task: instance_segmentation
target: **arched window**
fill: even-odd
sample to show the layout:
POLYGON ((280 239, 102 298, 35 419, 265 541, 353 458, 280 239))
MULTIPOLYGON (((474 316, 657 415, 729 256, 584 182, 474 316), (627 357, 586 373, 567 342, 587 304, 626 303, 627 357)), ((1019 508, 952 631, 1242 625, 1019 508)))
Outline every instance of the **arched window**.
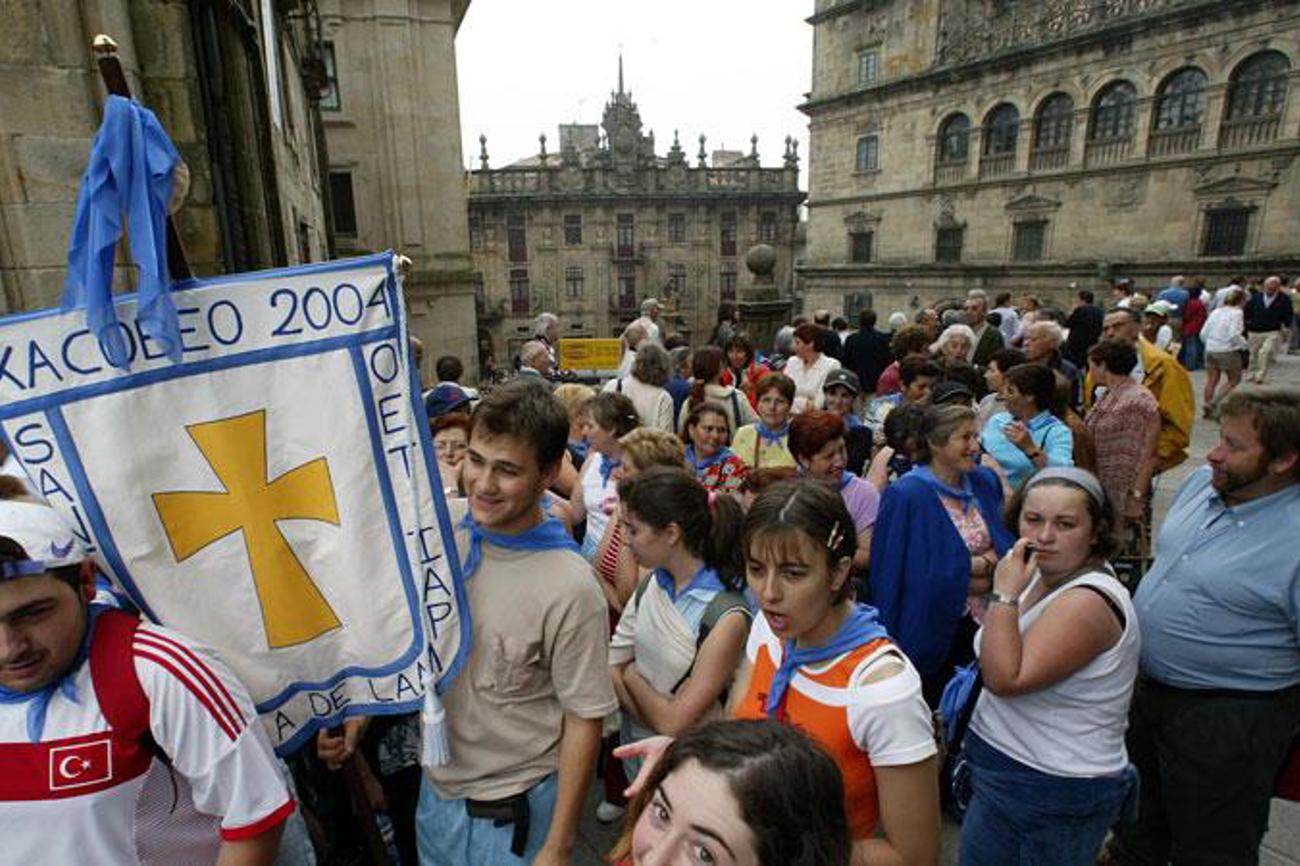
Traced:
POLYGON ((1074 112, 1073 100, 1068 94, 1057 92, 1045 98, 1039 106, 1034 121, 1031 167, 1038 170, 1062 167, 1068 163, 1074 112))
POLYGON ((1099 165, 1117 162, 1127 157, 1131 149, 1134 129, 1137 98, 1136 88, 1129 82, 1121 80, 1113 82, 1102 89, 1093 103, 1085 152, 1085 165, 1099 165))
POLYGON ((1161 156, 1192 151, 1199 146, 1206 102, 1207 75, 1200 69, 1189 67, 1175 72, 1164 81, 1158 90, 1150 136, 1149 152, 1151 156, 1161 156))
POLYGON ((1286 95, 1290 63, 1284 55, 1276 51, 1263 51, 1250 56, 1239 65, 1232 74, 1229 88, 1226 116, 1228 120, 1236 120, 1281 114, 1286 95))
POLYGON ((1291 62, 1282 54, 1271 50, 1254 53, 1237 66, 1230 77, 1224 121, 1220 130, 1220 148, 1236 148, 1268 143, 1276 139, 1287 92, 1287 80, 1291 62))
POLYGON ((950 116, 944 121, 939 130, 937 160, 940 165, 964 164, 968 160, 970 131, 970 122, 966 115, 959 113, 950 116))
POLYGON ((984 154, 991 156, 1016 153, 1020 117, 1017 109, 1009 103, 1002 103, 995 107, 986 118, 984 134, 984 154))
POLYGON ((1137 94, 1135 86, 1126 81, 1116 81, 1104 88, 1098 95, 1093 106, 1088 141, 1101 142, 1131 139, 1133 132, 1137 94))
POLYGON ((1185 68, 1168 77, 1159 89, 1154 127, 1157 131, 1201 125, 1206 104, 1206 89, 1208 82, 1206 74, 1198 68, 1185 68))

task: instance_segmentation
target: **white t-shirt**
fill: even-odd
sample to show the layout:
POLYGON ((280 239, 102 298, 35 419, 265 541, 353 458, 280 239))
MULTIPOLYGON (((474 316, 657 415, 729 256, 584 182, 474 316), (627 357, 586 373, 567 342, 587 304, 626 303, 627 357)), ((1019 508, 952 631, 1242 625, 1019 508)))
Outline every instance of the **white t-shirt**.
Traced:
MULTIPOLYGON (((1001 698, 986 689, 979 696, 971 721, 971 731, 1011 758, 1047 774, 1066 777, 1089 778, 1119 773, 1129 763, 1124 738, 1139 663, 1140 645, 1139 623, 1128 592, 1113 575, 1092 570, 1073 579, 1029 609, 1020 612, 1019 629, 1023 636, 1060 593, 1077 586, 1090 586, 1105 594, 1123 611, 1125 623, 1120 640, 1076 672, 1051 686, 1026 694, 1001 698)), ((982 627, 974 641, 976 656, 981 652, 982 627)), ((1042 579, 1036 576, 1021 598, 1042 579)))
POLYGON ((164 628, 141 623, 131 646, 135 670, 149 703, 151 736, 173 765, 171 769, 145 750, 126 750, 109 736, 109 726, 97 701, 89 663, 84 663, 74 676, 76 702, 57 691, 48 706, 41 742, 30 744, 26 731, 27 703, 0 704, 0 822, 3 863, 49 866, 176 866, 204 866, 215 862, 222 839, 236 840, 256 836, 285 820, 295 808, 249 696, 233 674, 209 651, 164 628))
POLYGON ((795 383, 796 393, 791 412, 797 414, 807 410, 821 408, 824 404, 823 385, 829 371, 842 367, 839 361, 823 353, 813 365, 807 367, 799 356, 791 356, 782 372, 795 383))
POLYGON ((1249 347, 1244 335, 1244 313, 1240 306, 1229 306, 1225 305, 1216 309, 1210 313, 1199 334, 1205 342, 1205 351, 1217 353, 1242 350, 1249 347))

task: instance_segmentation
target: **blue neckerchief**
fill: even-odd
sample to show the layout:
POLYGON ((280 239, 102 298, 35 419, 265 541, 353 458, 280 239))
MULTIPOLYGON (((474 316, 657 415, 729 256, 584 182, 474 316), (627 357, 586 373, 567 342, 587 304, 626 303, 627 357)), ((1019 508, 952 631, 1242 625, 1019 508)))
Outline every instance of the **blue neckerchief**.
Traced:
POLYGON ((104 611, 110 609, 109 605, 93 603, 87 607, 87 625, 77 655, 63 674, 58 679, 42 688, 27 692, 16 691, 0 686, 0 704, 28 703, 26 723, 27 735, 32 744, 40 743, 49 703, 56 693, 62 693, 64 697, 73 702, 78 703, 75 681, 76 676, 88 657, 96 619, 104 611))
POLYGON ((846 430, 850 431, 865 426, 863 421, 855 414, 845 415, 843 419, 846 426, 846 430))
POLYGON ((175 166, 180 156, 153 113, 137 103, 119 96, 107 97, 102 125, 95 139, 79 193, 68 253, 62 310, 86 307, 88 329, 97 336, 107 359, 114 367, 128 368, 128 353, 119 325, 111 291, 116 247, 127 225, 130 250, 139 275, 137 317, 147 338, 154 339, 173 362, 180 362, 181 346, 177 315, 170 292, 171 279, 168 267, 166 226, 175 166))
POLYGON ((684 596, 695 590, 712 590, 720 593, 726 589, 715 570, 705 565, 696 574, 682 591, 678 593, 675 588, 675 579, 665 568, 656 568, 653 573, 654 578, 672 602, 676 603, 679 596, 684 596))
POLYGON ((783 701, 796 669, 802 666, 829 660, 871 642, 888 636, 884 626, 879 623, 876 609, 859 602, 834 636, 820 646, 797 648, 792 640, 783 645, 782 662, 774 675, 765 704, 766 715, 770 718, 774 717, 783 701))
POLYGON ((621 465, 621 460, 609 458, 607 455, 601 454, 598 468, 602 481, 602 486, 607 486, 609 482, 612 471, 621 465))
POLYGON ((960 489, 948 485, 936 476, 928 464, 924 464, 914 467, 911 473, 925 482, 939 493, 960 500, 963 513, 968 512, 975 499, 972 484, 968 473, 961 473, 962 485, 960 489))
POLYGON ((778 430, 774 431, 766 425, 766 423, 760 420, 755 424, 755 428, 760 439, 774 445, 780 445, 789 432, 789 421, 778 430))
POLYGON ((577 465, 581 465, 587 457, 589 449, 589 443, 585 438, 575 441, 571 439, 568 443, 568 450, 577 465))
POLYGON ((842 492, 852 481, 855 476, 847 470, 843 470, 838 483, 837 489, 842 492))
POLYGON ((723 462, 733 453, 730 449, 724 446, 716 454, 711 457, 698 459, 693 445, 688 445, 685 450, 686 460, 693 467, 697 473, 702 473, 713 466, 723 462))

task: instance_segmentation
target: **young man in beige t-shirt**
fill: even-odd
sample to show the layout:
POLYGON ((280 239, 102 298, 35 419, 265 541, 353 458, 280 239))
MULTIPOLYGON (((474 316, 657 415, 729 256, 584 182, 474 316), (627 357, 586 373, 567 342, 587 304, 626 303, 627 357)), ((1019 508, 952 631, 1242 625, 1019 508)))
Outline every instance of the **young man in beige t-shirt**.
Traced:
POLYGON ((443 697, 451 759, 447 766, 427 768, 416 816, 421 866, 493 866, 512 863, 568 864, 601 739, 601 719, 618 707, 608 672, 606 603, 587 565, 559 523, 544 516, 539 501, 558 470, 567 446, 569 423, 563 407, 544 387, 521 381, 498 388, 483 398, 473 414, 463 480, 469 502, 452 513, 457 525, 456 548, 466 560, 466 591, 473 643, 467 662, 443 697))

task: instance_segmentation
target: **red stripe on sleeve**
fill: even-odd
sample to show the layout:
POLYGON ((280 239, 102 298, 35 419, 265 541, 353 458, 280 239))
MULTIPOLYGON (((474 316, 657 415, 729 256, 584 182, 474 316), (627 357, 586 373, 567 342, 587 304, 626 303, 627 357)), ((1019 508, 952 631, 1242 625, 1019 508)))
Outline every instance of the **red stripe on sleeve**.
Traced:
POLYGON ((237 720, 237 727, 242 727, 246 721, 237 703, 232 697, 221 679, 191 648, 164 635, 150 631, 143 627, 137 630, 135 637, 136 642, 146 642, 156 646, 170 648, 182 658, 190 660, 198 670, 197 675, 201 681, 206 682, 218 703, 227 709, 232 719, 237 720))
POLYGON ((250 824, 237 827, 221 827, 220 832, 221 838, 225 841, 239 841, 255 837, 286 821, 296 808, 297 802, 291 798, 287 802, 266 816, 250 824))
POLYGON ((135 650, 136 657, 145 659, 158 665, 170 673, 185 686, 206 709, 228 737, 233 741, 238 740, 238 728, 233 726, 228 718, 215 706, 209 693, 191 680, 188 674, 184 672, 174 658, 160 654, 156 654, 151 647, 137 646, 135 650))

